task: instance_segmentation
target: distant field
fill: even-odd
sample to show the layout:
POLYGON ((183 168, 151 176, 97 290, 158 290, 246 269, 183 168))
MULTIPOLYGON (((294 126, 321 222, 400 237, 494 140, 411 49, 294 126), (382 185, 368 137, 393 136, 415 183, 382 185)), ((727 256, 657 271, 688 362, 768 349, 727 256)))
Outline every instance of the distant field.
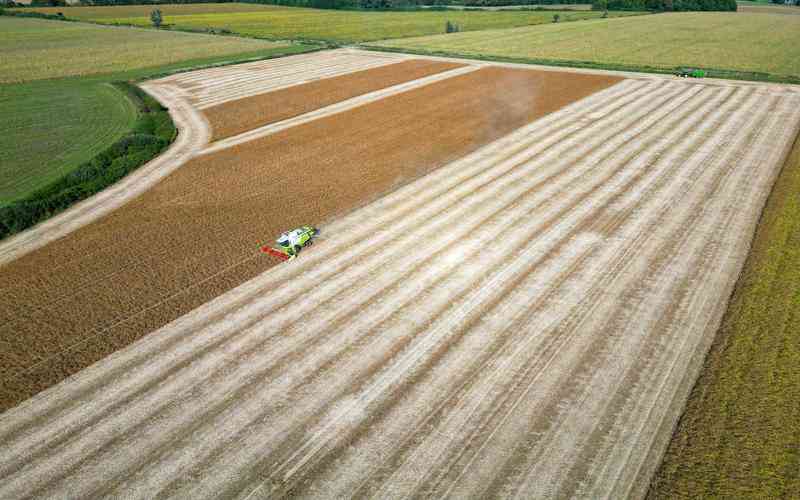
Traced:
POLYGON ((307 47, 256 40, 100 26, 25 18, 0 17, 0 43, 15 50, 3 51, 0 81, 0 206, 10 203, 64 175, 109 146, 129 131, 137 114, 128 99, 107 82, 142 78, 171 70, 307 50, 307 47))
POLYGON ((277 47, 275 43, 266 41, 185 33, 98 26, 80 23, 57 22, 38 19, 2 17, 0 21, 0 43, 5 47, 14 47, 14 51, 3 51, 3 70, 0 74, 0 83, 10 83, 47 78, 104 73, 158 66, 191 59, 238 54, 277 47))
POLYGON ((800 178, 800 137, 776 184, 763 213, 750 255, 720 331, 672 441, 650 492, 650 499, 692 498, 796 498, 800 488, 800 346, 800 178))
POLYGON ((670 69, 680 66, 695 66, 725 70, 768 73, 779 79, 800 78, 800 45, 796 42, 800 27, 800 16, 736 13, 671 13, 621 19, 606 19, 477 33, 462 33, 382 42, 378 45, 399 49, 458 54, 462 55, 522 59, 536 62, 579 63, 634 69, 670 69))
POLYGON ((447 6, 447 8, 456 10, 457 9, 473 9, 478 8, 486 10, 531 10, 535 9, 552 10, 591 10, 592 6, 589 2, 586 4, 560 4, 520 5, 489 7, 460 6, 456 5, 447 6))
MULTIPOLYGON (((555 12, 551 11, 457 11, 372 12, 328 10, 229 3, 224 4, 166 5, 158 6, 164 14, 164 22, 179 29, 226 29, 242 35, 272 39, 292 39, 325 40, 337 42, 358 42, 429 35, 444 32, 446 21, 456 22, 465 31, 495 29, 551 23, 555 12)), ((150 25, 149 15, 154 6, 136 6, 49 8, 40 8, 35 10, 48 13, 63 12, 70 18, 115 24, 150 25)), ((562 22, 601 17, 601 12, 581 11, 559 12, 562 22)), ((627 16, 641 13, 610 13, 614 16, 627 16)))
POLYGON ((758 13, 783 14, 796 15, 800 15, 800 6, 791 6, 767 3, 751 2, 738 2, 738 8, 739 12, 758 13))

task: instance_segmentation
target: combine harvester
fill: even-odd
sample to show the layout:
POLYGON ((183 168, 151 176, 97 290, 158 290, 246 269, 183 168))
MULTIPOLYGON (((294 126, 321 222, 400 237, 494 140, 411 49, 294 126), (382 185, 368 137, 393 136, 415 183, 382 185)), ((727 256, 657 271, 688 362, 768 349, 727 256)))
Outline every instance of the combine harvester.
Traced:
POLYGON ((706 71, 701 69, 691 68, 681 68, 675 73, 677 77, 688 78, 702 78, 706 77, 706 71))
POLYGON ((276 240, 277 248, 266 245, 260 248, 262 252, 279 258, 283 260, 289 260, 295 258, 302 248, 313 244, 313 239, 319 234, 319 230, 312 226, 301 226, 301 227, 288 231, 282 233, 276 240))

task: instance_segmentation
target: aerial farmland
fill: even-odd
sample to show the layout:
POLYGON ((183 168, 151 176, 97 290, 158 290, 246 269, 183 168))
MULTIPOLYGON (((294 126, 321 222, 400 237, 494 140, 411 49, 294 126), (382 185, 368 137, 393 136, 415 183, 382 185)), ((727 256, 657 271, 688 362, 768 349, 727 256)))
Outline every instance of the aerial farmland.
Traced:
MULTIPOLYGON (((38 72, 102 87, 122 70, 142 93, 133 120, 162 106, 176 129, 168 146, 127 174, 0 242, 0 498, 304 498, 377 497, 658 498, 781 488, 756 477, 707 485, 685 468, 719 445, 703 422, 714 417, 747 426, 706 401, 733 409, 740 399, 717 387, 742 381, 725 356, 737 356, 737 366, 763 366, 748 337, 758 330, 765 353, 795 352, 766 337, 773 328, 790 336, 798 274, 787 271, 799 256, 788 245, 800 232, 795 192, 800 166, 800 87, 776 68, 766 82, 530 64, 434 54, 433 46, 463 40, 476 50, 485 26, 469 33, 381 42, 385 50, 173 32, 190 54, 166 56, 156 69, 126 67, 128 57, 104 46, 111 70, 89 62, 81 72, 60 60, 45 69, 16 58, 18 83, 34 88, 38 72), (275 251, 277 235, 309 223, 319 231, 309 245, 286 257, 275 251), (194 44, 220 38, 218 58, 198 64, 194 44)), ((788 434, 742 450, 741 459, 753 461, 794 439, 788 434)), ((775 382, 774 419, 791 411, 791 382, 775 382)), ((247 15, 291 8, 230 3, 228 13, 247 15)), ((213 4, 164 7, 191 16, 215 15, 213 4)), ((92 25, 90 31, 119 30, 138 44, 150 30, 92 25)), ((658 14, 595 22, 644 22, 683 14, 658 14)), ((116 15, 121 19, 151 6, 125 6, 116 15)), ((789 457, 773 461, 780 472, 792 468, 789 457)), ((734 459, 721 454, 720 475, 734 459)))

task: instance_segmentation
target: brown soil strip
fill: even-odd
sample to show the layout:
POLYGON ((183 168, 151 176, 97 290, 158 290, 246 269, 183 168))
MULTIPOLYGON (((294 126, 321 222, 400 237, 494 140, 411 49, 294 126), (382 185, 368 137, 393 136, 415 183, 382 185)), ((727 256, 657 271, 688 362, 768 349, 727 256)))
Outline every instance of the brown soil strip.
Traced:
POLYGON ((224 103, 204 110, 213 130, 212 140, 224 139, 261 126, 290 118, 348 99, 371 92, 464 66, 460 64, 428 60, 412 60, 373 69, 360 71, 342 76, 330 78, 224 103))
POLYGON ((270 240, 282 230, 300 224, 320 224, 502 136, 535 119, 621 80, 617 77, 491 68, 455 77, 192 160, 148 192, 107 217, 0 268, 0 289, 5 297, 0 306, 0 407, 5 410, 275 265, 275 261, 258 253, 258 244, 270 240))

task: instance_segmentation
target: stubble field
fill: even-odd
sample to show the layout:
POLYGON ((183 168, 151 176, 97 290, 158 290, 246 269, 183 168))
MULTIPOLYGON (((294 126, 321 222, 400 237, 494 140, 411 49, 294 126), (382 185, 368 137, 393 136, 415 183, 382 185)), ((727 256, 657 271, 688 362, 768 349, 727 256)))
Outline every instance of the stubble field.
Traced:
MULTIPOLYGON (((444 80, 196 158, 132 202, 104 218, 0 268, 0 284, 11 299, 0 304, 0 338, 3 342, 0 394, 3 407, 11 406, 267 269, 277 262, 258 253, 259 243, 272 238, 288 226, 321 222, 364 204, 380 194, 452 160, 574 100, 615 82, 618 78, 588 75, 565 82, 558 74, 518 70, 473 68, 477 71, 444 80)), ((319 66, 330 76, 341 70, 350 73, 364 66, 394 64, 400 75, 407 74, 407 64, 387 56, 324 53, 242 66, 258 84, 249 88, 253 94, 267 89, 263 78, 276 66, 300 84, 319 66)), ((233 95, 243 98, 240 79, 218 87, 220 69, 205 70, 220 99, 233 95)), ((163 86, 172 89, 185 82, 191 73, 168 78, 163 86)), ((333 88, 342 85, 336 76, 324 80, 333 88)), ((451 63, 438 63, 440 72, 453 68, 451 63)), ((194 94, 203 100, 203 85, 194 94)), ((304 93, 303 84, 291 88, 304 93)))
MULTIPOLYGON (((644 494, 717 328, 747 252, 759 212, 800 125, 800 93, 788 87, 535 71, 494 66, 442 65, 440 73, 395 86, 395 91, 356 97, 208 145, 199 142, 192 159, 139 198, 48 245, 28 250, 0 266, 0 285, 18 300, 2 305, 3 397, 8 406, 74 372, 80 363, 102 360, 0 416, 0 439, 8 445, 0 460, 0 497, 51 496, 320 497, 361 496, 626 497, 644 494), (320 224, 324 236, 298 259, 265 272, 273 263, 255 251, 258 242, 291 225, 320 224)), ((222 107, 259 96, 259 87, 214 85, 222 70, 209 70, 210 83, 187 87, 188 74, 149 83, 149 89, 195 107, 217 95, 222 107)), ((281 63, 250 64, 254 80, 292 70, 281 63)), ((406 62, 360 55, 371 72, 406 62)), ((317 55, 295 57, 295 69, 325 64, 317 55)), ((355 63, 346 71, 324 70, 330 86, 358 69, 355 63)), ((293 88, 275 81, 271 91, 308 93, 300 79, 293 88)))

